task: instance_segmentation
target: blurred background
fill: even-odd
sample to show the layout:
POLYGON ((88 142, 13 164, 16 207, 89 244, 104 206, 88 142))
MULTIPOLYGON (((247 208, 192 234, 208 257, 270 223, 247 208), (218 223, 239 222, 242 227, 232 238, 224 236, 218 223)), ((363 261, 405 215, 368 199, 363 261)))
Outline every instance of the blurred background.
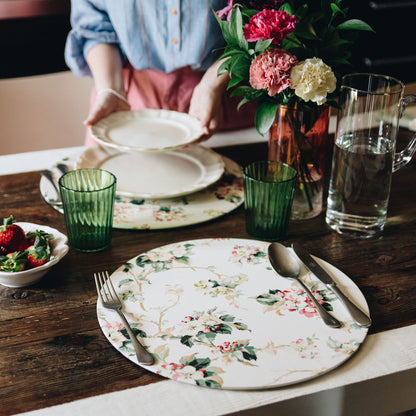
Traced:
MULTIPOLYGON (((64 62, 63 53, 66 36, 70 28, 69 16, 70 10, 70 0, 0 0, 0 154, 16 153, 52 147, 65 147, 83 144, 85 128, 82 123, 87 114, 89 93, 92 83, 88 77, 78 78, 70 73, 64 62)), ((350 16, 363 19, 375 29, 375 34, 361 34, 354 53, 352 71, 372 72, 394 76, 407 83, 416 82, 416 37, 413 32, 416 19, 416 0, 380 0, 376 1, 360 0, 344 0, 343 6, 351 9, 350 16)))

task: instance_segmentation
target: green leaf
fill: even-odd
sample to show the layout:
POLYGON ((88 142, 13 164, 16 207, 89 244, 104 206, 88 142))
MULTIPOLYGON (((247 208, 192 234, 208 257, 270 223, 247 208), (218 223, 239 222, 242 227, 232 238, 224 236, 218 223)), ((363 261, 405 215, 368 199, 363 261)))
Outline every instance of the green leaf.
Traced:
POLYGON ((272 297, 268 294, 263 294, 256 297, 256 301, 261 304, 269 306, 269 305, 273 305, 278 301, 277 299, 272 297))
POLYGON ((189 347, 192 347, 194 345, 193 341, 192 336, 188 335, 186 335, 182 337, 180 341, 183 345, 185 345, 189 347))
POLYGON ((239 86, 241 87, 237 87, 231 94, 232 98, 234 96, 245 95, 249 94, 252 92, 252 88, 247 86, 239 86))
POLYGON ((250 100, 245 97, 238 103, 237 107, 237 111, 238 110, 245 104, 251 101, 252 100, 250 100))
POLYGON ((185 256, 175 257, 175 261, 180 262, 187 264, 189 263, 189 256, 187 256, 183 255, 185 256))
MULTIPOLYGON (((145 338, 147 337, 147 333, 139 329, 132 327, 132 331, 136 337, 145 338)), ((127 330, 124 328, 118 331, 121 332, 125 338, 126 338, 130 341, 127 342, 131 342, 127 330)))
POLYGON ((331 3, 332 15, 328 24, 329 27, 338 14, 343 14, 345 18, 345 12, 335 3, 331 3))
POLYGON ((230 65, 230 72, 236 76, 240 77, 241 78, 248 79, 249 77, 249 70, 251 61, 250 60, 247 56, 243 55, 237 55, 232 61, 230 65))
POLYGON ((242 80, 243 82, 243 78, 239 77, 234 75, 230 80, 227 88, 229 89, 235 86, 241 82, 242 80))
POLYGON ((268 132, 275 118, 276 112, 280 104, 277 103, 264 102, 259 105, 255 115, 255 125, 258 132, 263 136, 268 132))
POLYGON ((219 76, 225 73, 228 73, 228 70, 229 64, 226 59, 225 61, 222 62, 217 71, 217 76, 219 76))
POLYGON ((234 36, 237 40, 239 46, 243 49, 247 51, 248 51, 248 43, 244 36, 243 29, 243 21, 241 12, 239 8, 237 6, 231 16, 230 23, 230 31, 234 36))
POLYGON ((127 263, 124 264, 123 272, 127 273, 128 272, 133 268, 133 265, 132 264, 127 262, 127 263))
POLYGON ((224 334, 231 334, 232 330, 230 326, 226 324, 222 323, 218 324, 220 325, 216 325, 215 329, 215 333, 224 334))
POLYGON ((243 351, 242 354, 245 360, 249 361, 253 360, 257 360, 257 356, 256 356, 255 352, 249 351, 243 351))
POLYGON ((248 326, 246 324, 239 322, 234 322, 234 327, 238 329, 239 330, 248 330, 248 326))
POLYGON ((342 23, 337 26, 337 29, 344 30, 354 30, 369 31, 374 32, 374 30, 368 24, 363 21, 359 19, 351 19, 342 23))
POLYGON ((216 388, 221 388, 221 384, 214 380, 210 379, 198 379, 194 382, 198 385, 203 387, 216 388))
POLYGON ((279 9, 279 10, 287 12, 289 15, 293 15, 294 13, 292 7, 289 2, 285 2, 284 5, 283 3, 279 9))
POLYGON ((238 87, 233 91, 232 96, 244 95, 249 94, 253 91, 252 88, 246 85, 243 85, 238 87))
POLYGON ((234 318, 234 316, 227 314, 223 315, 221 315, 220 318, 222 321, 227 322, 233 322, 234 318))
POLYGON ((133 199, 129 202, 132 204, 137 205, 143 205, 145 201, 144 199, 133 199))
POLYGON ((255 45, 255 52, 260 54, 261 53, 265 51, 271 44, 273 40, 274 39, 260 39, 262 40, 258 40, 255 45))
POLYGON ((333 15, 334 18, 337 14, 342 13, 340 14, 345 14, 341 8, 336 4, 335 3, 331 3, 331 7, 333 15))
POLYGON ((220 19, 216 13, 214 11, 214 15, 219 25, 225 40, 228 44, 232 44, 235 42, 233 36, 231 32, 231 25, 229 21, 224 20, 224 21, 220 19))
POLYGON ((328 311, 333 311, 333 308, 331 304, 327 302, 325 302, 322 306, 328 311))
POLYGON ((136 264, 139 268, 140 267, 144 268, 146 264, 152 263, 151 262, 145 254, 138 256, 136 259, 136 264))
POLYGON ((301 41, 298 38, 295 33, 296 32, 293 32, 287 36, 282 42, 281 47, 286 50, 288 51, 292 51, 293 49, 298 47, 302 45, 301 41))
POLYGON ((203 369, 209 365, 211 361, 209 358, 195 358, 186 364, 193 366, 196 370, 200 370, 203 369))
POLYGON ((216 337, 216 333, 214 332, 207 332, 199 331, 196 335, 196 337, 199 341, 204 342, 205 340, 209 342, 212 342, 216 337))

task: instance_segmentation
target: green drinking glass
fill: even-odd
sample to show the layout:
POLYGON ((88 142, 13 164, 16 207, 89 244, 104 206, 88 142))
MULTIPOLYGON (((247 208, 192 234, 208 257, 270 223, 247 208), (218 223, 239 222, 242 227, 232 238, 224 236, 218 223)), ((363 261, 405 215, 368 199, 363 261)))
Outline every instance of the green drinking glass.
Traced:
POLYGON ((103 250, 109 246, 111 242, 114 206, 116 186, 116 177, 111 173, 104 170, 90 168, 92 169, 77 169, 64 174, 59 180, 60 193, 62 199, 65 221, 69 242, 72 248, 84 252, 94 252, 103 250))
POLYGON ((286 235, 291 212, 295 187, 297 179, 297 173, 296 169, 284 163, 272 161, 257 161, 250 164, 243 169, 243 175, 245 202, 246 222, 246 229, 248 234, 257 239, 267 241, 281 241, 286 235))

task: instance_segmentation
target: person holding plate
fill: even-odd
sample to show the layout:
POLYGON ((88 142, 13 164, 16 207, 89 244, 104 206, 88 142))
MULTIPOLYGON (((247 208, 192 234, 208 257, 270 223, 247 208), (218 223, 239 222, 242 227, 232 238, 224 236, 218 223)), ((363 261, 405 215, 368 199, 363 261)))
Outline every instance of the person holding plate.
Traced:
MULTIPOLYGON (((226 0, 160 0, 156 2, 143 0, 71 0, 71 30, 68 35, 65 51, 66 63, 76 76, 93 76, 95 87, 92 92, 90 111, 84 125, 91 126, 116 111, 147 108, 172 110, 187 113, 199 119, 205 138, 210 137, 215 131, 248 127, 254 124, 255 105, 246 105, 237 111, 239 97, 231 98, 226 90, 229 79, 227 74, 216 76, 219 65, 218 58, 225 43, 213 11, 221 9, 228 4, 226 0)), ((86 144, 93 144, 94 140, 87 134, 86 144)))

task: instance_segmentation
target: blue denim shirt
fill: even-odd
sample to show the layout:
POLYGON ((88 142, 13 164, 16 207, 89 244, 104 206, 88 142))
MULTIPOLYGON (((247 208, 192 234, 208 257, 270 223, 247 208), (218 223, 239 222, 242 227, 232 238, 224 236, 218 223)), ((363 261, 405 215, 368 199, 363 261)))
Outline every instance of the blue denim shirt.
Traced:
POLYGON ((124 60, 128 60, 135 69, 156 69, 166 73, 185 66, 190 66, 194 69, 205 70, 216 60, 221 51, 213 51, 225 45, 218 23, 213 12, 227 6, 227 0, 71 0, 71 22, 72 28, 67 39, 65 51, 66 63, 76 75, 91 75, 85 56, 90 48, 99 43, 118 44, 124 60))

